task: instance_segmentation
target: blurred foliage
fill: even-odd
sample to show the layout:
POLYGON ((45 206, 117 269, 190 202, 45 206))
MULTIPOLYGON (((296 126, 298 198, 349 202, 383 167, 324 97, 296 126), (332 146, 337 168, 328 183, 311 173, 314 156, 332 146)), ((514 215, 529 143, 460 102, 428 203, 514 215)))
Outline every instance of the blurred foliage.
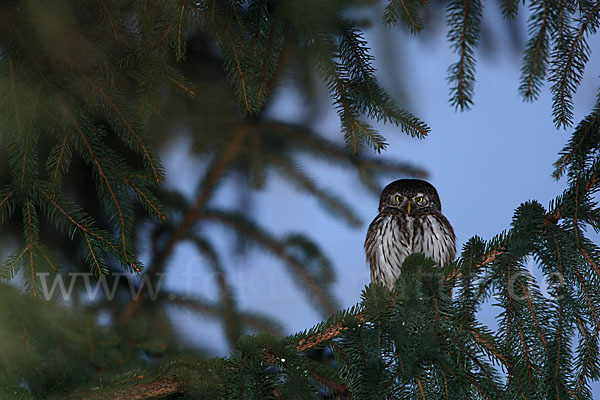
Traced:
MULTIPOLYGON (((275 322, 238 311, 221 259, 204 227, 210 223, 224 225, 249 243, 253 243, 281 259, 326 316, 338 308, 329 291, 335 276, 332 265, 316 243, 301 234, 280 238, 266 231, 246 209, 225 209, 211 201, 215 188, 231 181, 243 194, 262 189, 274 173, 318 199, 329 211, 356 227, 361 223, 351 207, 304 171, 304 154, 354 170, 364 184, 376 192, 378 176, 404 174, 423 176, 424 171, 406 164, 379 159, 359 152, 361 142, 367 141, 380 150, 385 143, 367 123, 368 118, 396 123, 408 133, 422 137, 428 128, 397 106, 377 83, 362 33, 335 11, 341 6, 337 3, 276 6, 268 2, 232 4, 154 1, 86 1, 7 1, 0 8, 1 27, 0 90, 2 97, 3 166, 0 209, 6 248, 13 251, 0 266, 0 275, 7 280, 19 273, 32 296, 42 296, 47 275, 50 283, 57 272, 80 272, 86 263, 95 278, 117 285, 117 301, 94 305, 94 310, 111 309, 113 321, 127 321, 140 306, 162 307, 163 297, 151 306, 141 300, 122 307, 131 283, 144 292, 144 282, 154 286, 179 242, 191 242, 206 259, 208 271, 214 272, 223 298, 217 303, 179 301, 175 304, 220 317, 224 313, 231 343, 246 329, 238 326, 240 320, 278 332, 275 322), (329 88, 354 154, 344 146, 324 138, 309 127, 280 120, 269 112, 268 93, 278 85, 300 85, 319 76, 329 88), (164 174, 156 151, 167 151, 174 137, 189 136, 192 154, 206 161, 204 170, 198 171, 196 198, 192 201, 160 184, 164 174), (121 272, 141 273, 151 279, 116 279, 110 275, 121 272), (141 247, 150 251, 144 266, 137 256, 141 247)), ((75 284, 73 299, 82 294, 84 281, 75 284)))
MULTIPOLYGON (((360 148, 363 141, 381 150, 386 142, 368 125, 369 118, 395 123, 410 134, 422 136, 428 128, 394 103, 378 84, 362 33, 351 21, 336 13, 342 2, 278 5, 269 2, 228 4, 160 1, 4 1, 0 6, 0 120, 1 128, 0 213, 3 261, 0 267, 0 277, 23 286, 28 295, 61 303, 87 323, 89 342, 101 358, 113 354, 113 364, 87 358, 84 349, 73 347, 68 359, 85 367, 81 369, 51 364, 55 360, 40 353, 34 361, 30 356, 86 326, 64 321, 55 313, 34 314, 26 308, 38 309, 36 300, 23 300, 19 315, 42 328, 27 334, 40 341, 40 349, 22 357, 22 365, 37 364, 41 373, 17 367, 0 382, 23 384, 34 393, 44 393, 46 383, 38 375, 50 370, 63 377, 45 374, 47 382, 56 381, 58 386, 74 385, 126 367, 114 362, 122 357, 136 362, 156 360, 181 349, 169 312, 180 307, 219 321, 232 348, 243 333, 267 331, 280 337, 284 334, 278 322, 256 311, 240 309, 223 260, 207 226, 224 225, 242 242, 252 244, 280 259, 317 309, 327 317, 339 308, 331 293, 336 270, 317 243, 299 232, 279 237, 266 230, 247 208, 226 208, 212 199, 217 187, 233 184, 242 196, 251 196, 276 175, 317 199, 334 216, 354 227, 361 223, 353 208, 306 171, 306 155, 354 172, 366 188, 376 193, 378 177, 403 175, 425 176, 424 171, 405 163, 374 157, 360 148), (322 103, 318 88, 328 86, 344 127, 347 144, 324 138, 309 126, 287 122, 271 112, 271 91, 296 86, 308 104, 322 103), (191 243, 203 257, 204 274, 212 276, 219 295, 216 301, 183 293, 155 293, 172 256, 181 243, 191 243), (205 162, 196 174, 196 195, 192 200, 163 184, 164 172, 158 153, 170 152, 173 141, 188 136, 190 154, 205 162), (106 340, 124 353, 99 346, 106 340), (380 104, 376 110, 368 105, 374 101, 380 104), (130 355, 134 343, 139 354, 130 355)), ((21 336, 18 329, 4 341, 15 355, 24 352, 21 336)), ((11 313, 15 303, 3 304, 11 313)))

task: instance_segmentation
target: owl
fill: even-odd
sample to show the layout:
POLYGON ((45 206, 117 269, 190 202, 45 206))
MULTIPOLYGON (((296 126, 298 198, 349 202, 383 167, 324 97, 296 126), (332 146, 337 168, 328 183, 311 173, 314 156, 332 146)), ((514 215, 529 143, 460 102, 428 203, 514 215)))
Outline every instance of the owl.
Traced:
POLYGON ((416 179, 401 179, 388 184, 381 193, 378 214, 369 226, 364 244, 367 260, 370 266, 370 274, 372 283, 381 283, 392 290, 401 271, 402 264, 406 257, 413 253, 422 253, 436 262, 440 266, 453 261, 456 253, 454 230, 448 220, 441 212, 441 204, 437 191, 430 183, 416 179))

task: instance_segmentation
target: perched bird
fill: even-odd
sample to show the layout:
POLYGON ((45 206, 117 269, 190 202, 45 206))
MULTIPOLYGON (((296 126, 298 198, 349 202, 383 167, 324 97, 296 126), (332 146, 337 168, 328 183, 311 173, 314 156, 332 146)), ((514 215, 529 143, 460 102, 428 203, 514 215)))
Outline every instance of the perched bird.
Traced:
POLYGON ((384 188, 380 197, 379 212, 369 226, 364 245, 368 262, 370 266, 371 282, 380 283, 392 289, 401 271, 402 264, 407 256, 413 253, 422 253, 436 262, 440 266, 453 261, 456 253, 454 230, 448 220, 441 212, 441 204, 437 191, 430 183, 416 179, 401 179, 391 183, 384 188))

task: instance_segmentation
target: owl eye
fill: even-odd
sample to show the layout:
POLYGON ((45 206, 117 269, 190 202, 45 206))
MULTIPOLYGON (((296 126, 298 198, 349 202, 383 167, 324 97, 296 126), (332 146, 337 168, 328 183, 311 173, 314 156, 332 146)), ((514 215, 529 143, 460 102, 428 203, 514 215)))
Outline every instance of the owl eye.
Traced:
POLYGON ((419 204, 423 204, 424 200, 425 199, 421 196, 420 196, 416 198, 416 203, 419 204))
POLYGON ((395 198, 394 197, 396 203, 400 203, 401 199, 402 198, 398 195, 396 195, 395 198))

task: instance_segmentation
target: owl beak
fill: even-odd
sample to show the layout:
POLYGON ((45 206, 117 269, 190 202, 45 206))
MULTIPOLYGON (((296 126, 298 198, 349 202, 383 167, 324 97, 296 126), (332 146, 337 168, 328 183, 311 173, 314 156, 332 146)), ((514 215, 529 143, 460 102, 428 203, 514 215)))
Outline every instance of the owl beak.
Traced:
POLYGON ((406 208, 408 214, 410 214, 411 210, 412 203, 410 202, 412 201, 407 201, 406 208))

